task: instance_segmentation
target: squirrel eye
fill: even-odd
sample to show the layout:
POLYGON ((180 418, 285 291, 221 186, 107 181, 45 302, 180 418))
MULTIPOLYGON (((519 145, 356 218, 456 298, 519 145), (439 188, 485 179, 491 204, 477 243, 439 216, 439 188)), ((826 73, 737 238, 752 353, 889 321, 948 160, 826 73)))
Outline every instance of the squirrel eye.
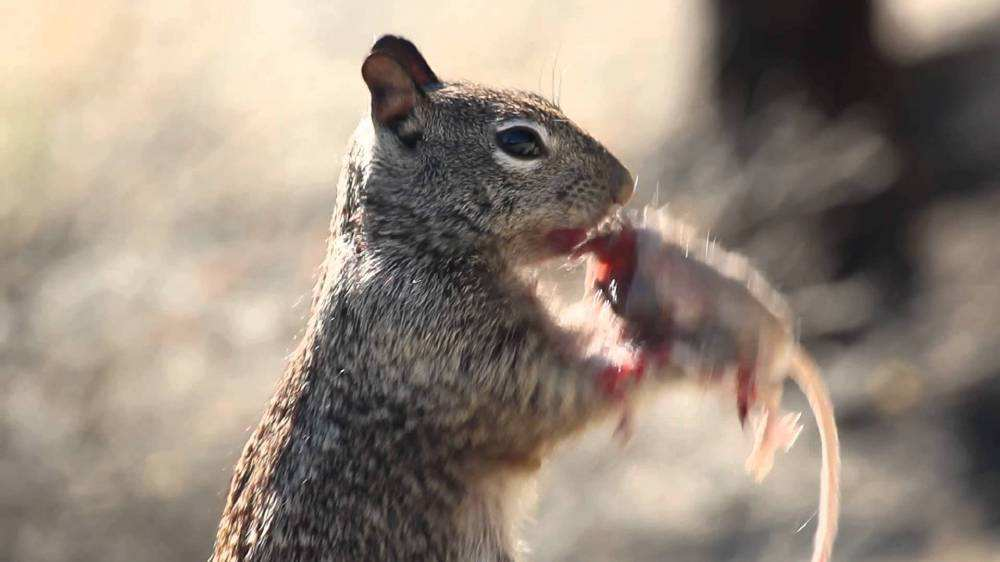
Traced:
POLYGON ((535 159, 541 157, 545 154, 545 148, 541 140, 538 135, 532 128, 523 126, 516 126, 498 131, 496 137, 498 146, 507 154, 516 158, 527 159, 535 159))

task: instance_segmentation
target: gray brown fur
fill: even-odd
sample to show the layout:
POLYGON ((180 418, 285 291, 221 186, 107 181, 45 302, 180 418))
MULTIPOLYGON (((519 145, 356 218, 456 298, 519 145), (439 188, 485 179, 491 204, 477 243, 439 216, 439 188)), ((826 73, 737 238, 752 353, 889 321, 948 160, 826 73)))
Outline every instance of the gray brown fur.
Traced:
POLYGON ((327 256, 316 286, 307 331, 237 466, 218 534, 212 561, 518 561, 516 530, 518 487, 533 474, 552 445, 615 409, 616 403, 600 391, 596 376, 606 365, 602 358, 582 356, 574 336, 557 328, 530 287, 515 274, 517 267, 549 257, 543 234, 554 229, 591 226, 605 216, 631 177, 604 147, 566 119, 556 106, 536 95, 455 82, 422 89, 412 112, 401 121, 385 125, 366 115, 354 135, 341 172, 327 256), (515 116, 541 123, 551 134, 551 155, 529 172, 506 167, 495 159, 495 124, 515 116))

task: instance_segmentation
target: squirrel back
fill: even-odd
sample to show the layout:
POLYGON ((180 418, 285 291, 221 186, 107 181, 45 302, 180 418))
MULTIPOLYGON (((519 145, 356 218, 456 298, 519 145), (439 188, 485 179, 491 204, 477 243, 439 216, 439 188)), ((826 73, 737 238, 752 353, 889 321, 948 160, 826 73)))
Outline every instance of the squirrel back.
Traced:
POLYGON ((634 186, 628 170, 599 143, 567 119, 555 105, 534 94, 439 80, 413 44, 396 36, 379 38, 361 68, 371 95, 371 109, 356 129, 341 170, 327 256, 315 287, 307 330, 237 466, 218 533, 212 561, 517 560, 518 494, 554 443, 614 411, 619 399, 607 384, 628 371, 584 353, 576 335, 556 326, 531 287, 516 274, 519 267, 569 253, 614 206, 626 202, 634 186))

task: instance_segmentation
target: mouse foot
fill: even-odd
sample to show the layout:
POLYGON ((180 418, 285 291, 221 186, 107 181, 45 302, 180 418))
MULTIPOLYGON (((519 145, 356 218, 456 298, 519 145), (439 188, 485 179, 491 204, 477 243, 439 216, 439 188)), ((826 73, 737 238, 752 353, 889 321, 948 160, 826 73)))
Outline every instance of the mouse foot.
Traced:
POLYGON ((780 415, 780 412, 765 409, 760 419, 755 425, 755 441, 753 449, 745 464, 746 469, 751 475, 755 482, 761 482, 769 473, 773 467, 775 454, 778 449, 782 449, 786 452, 793 446, 803 428, 799 421, 802 414, 797 412, 780 415))

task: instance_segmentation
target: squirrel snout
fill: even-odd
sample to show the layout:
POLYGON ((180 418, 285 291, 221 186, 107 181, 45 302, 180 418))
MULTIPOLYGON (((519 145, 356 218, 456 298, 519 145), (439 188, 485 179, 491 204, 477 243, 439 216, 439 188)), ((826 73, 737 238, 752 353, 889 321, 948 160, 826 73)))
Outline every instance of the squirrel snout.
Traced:
POLYGON ((622 164, 618 164, 612 173, 610 178, 611 198, 614 203, 624 205, 631 197, 634 191, 635 181, 629 171, 622 164))

